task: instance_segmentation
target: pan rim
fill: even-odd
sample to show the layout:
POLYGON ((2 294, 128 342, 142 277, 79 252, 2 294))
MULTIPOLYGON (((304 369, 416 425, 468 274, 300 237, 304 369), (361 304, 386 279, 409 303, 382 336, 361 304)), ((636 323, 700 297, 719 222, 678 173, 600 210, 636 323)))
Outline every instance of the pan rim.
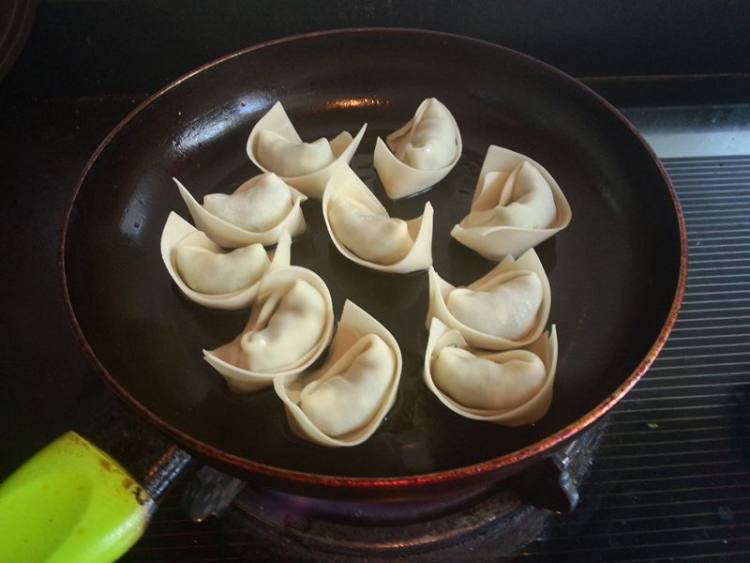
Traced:
POLYGON ((84 354, 119 396, 152 424, 192 451, 242 471, 304 484, 324 486, 330 488, 391 490, 426 486, 466 479, 483 475, 519 464, 570 439, 599 420, 633 387, 648 370, 663 347, 676 321, 684 295, 687 275, 687 233, 681 207, 672 183, 661 162, 646 141, 630 122, 609 102, 587 86, 561 70, 524 53, 483 40, 456 34, 411 28, 381 27, 362 27, 310 32, 271 40, 227 54, 192 70, 166 85, 137 105, 107 134, 86 162, 76 183, 66 210, 62 228, 58 258, 58 272, 62 286, 66 312, 84 354), (141 403, 123 387, 101 362, 88 342, 73 307, 66 274, 66 250, 70 222, 80 190, 99 157, 123 128, 135 117, 163 95, 195 76, 229 60, 268 47, 316 38, 358 34, 389 34, 419 35, 453 39, 501 51, 555 75, 594 99, 618 120, 641 145, 653 162, 666 187, 673 204, 678 226, 680 245, 680 258, 677 284, 670 309, 656 339, 641 362, 612 393, 583 416, 547 437, 515 451, 471 465, 446 470, 414 475, 383 477, 358 477, 325 475, 291 470, 256 462, 225 451, 193 437, 160 417, 141 403))

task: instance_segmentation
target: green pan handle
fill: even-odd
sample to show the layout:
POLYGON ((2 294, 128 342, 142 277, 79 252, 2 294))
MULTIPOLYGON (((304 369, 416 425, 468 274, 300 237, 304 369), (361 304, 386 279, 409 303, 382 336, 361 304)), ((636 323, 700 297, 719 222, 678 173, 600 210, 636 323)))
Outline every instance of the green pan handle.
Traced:
POLYGON ((147 491, 113 459, 74 432, 68 432, 38 452, 0 485, 0 562, 86 563, 114 561, 126 552, 140 537, 147 526, 156 504, 147 491))

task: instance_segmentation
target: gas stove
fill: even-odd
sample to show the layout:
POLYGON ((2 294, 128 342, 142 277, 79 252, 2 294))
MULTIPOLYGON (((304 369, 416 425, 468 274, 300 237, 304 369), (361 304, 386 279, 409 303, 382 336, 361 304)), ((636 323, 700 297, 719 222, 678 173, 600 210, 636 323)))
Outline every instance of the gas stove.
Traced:
MULTIPOLYGON (((232 478, 196 462, 177 486, 165 495, 148 532, 122 560, 131 562, 307 560, 341 561, 390 560, 401 555, 415 561, 667 561, 691 559, 746 561, 750 556, 750 347, 750 105, 674 106, 707 98, 746 102, 748 75, 735 74, 714 82, 690 66, 693 78, 603 77, 584 80, 622 109, 660 155, 680 196, 689 234, 689 276, 681 317, 655 365, 599 426, 568 446, 562 455, 511 481, 421 503, 368 504, 328 502, 271 491, 232 478)), ((4 156, 1 237, 4 242, 4 341, 8 343, 0 379, 0 427, 15 429, 1 438, 0 475, 4 475, 55 436, 74 428, 95 441, 105 428, 113 457, 125 460, 132 441, 148 443, 158 453, 167 441, 121 405, 80 353, 68 325, 55 273, 59 232, 66 203, 83 164, 109 130, 145 96, 122 93, 151 91, 193 65, 260 39, 309 28, 275 15, 249 38, 246 30, 260 20, 245 13, 232 38, 209 43, 212 50, 155 57, 145 47, 133 55, 150 61, 145 68, 115 63, 131 56, 114 38, 123 21, 106 2, 57 2, 40 9, 38 26, 18 66, 0 86, 0 153, 4 156), (64 70, 55 54, 74 48, 86 73, 64 70)), ((613 56, 614 40, 600 57, 576 58, 553 42, 529 51, 580 76, 592 75, 621 63, 620 74, 632 73, 627 60, 613 56)), ((146 26, 130 26, 139 45, 177 45, 182 36, 171 11, 136 2, 167 30, 167 39, 146 26)), ((129 460, 128 469, 141 476, 155 460, 129 460)), ((738 60, 746 34, 726 38, 738 60)), ((695 42, 705 60, 713 55, 704 43, 695 42)), ((472 30, 455 29, 442 23, 433 27, 476 35, 472 30)), ((659 50, 650 72, 668 55, 659 50)), ((731 56, 717 72, 731 70, 731 56)), ((616 19, 601 12, 600 24, 616 19)))
MULTIPOLYGON (((690 261, 688 285, 681 316, 665 348, 647 375, 609 415, 587 477, 581 480, 579 504, 573 512, 561 515, 522 504, 517 491, 488 490, 410 521, 361 523, 357 506, 324 507, 306 499, 276 495, 247 484, 221 516, 195 523, 183 505, 184 489, 192 486, 189 478, 167 496, 148 531, 124 561, 220 561, 269 559, 284 553, 321 559, 352 557, 353 552, 387 558, 395 546, 413 549, 415 558, 495 560, 510 552, 539 561, 581 560, 651 561, 701 556, 740 560, 750 554, 747 504, 750 497, 750 415, 750 351, 747 345, 750 310, 749 261, 750 219, 750 107, 723 107, 626 109, 626 113, 662 155, 680 197, 688 226, 690 261)), ((5 107, 0 142, 4 154, 18 165, 5 172, 9 214, 29 218, 25 223, 3 221, 4 240, 15 241, 6 254, 15 271, 4 291, 7 300, 27 303, 26 308, 8 307, 9 326, 25 326, 29 319, 44 318, 33 339, 14 340, 13 378, 0 379, 3 424, 25 430, 5 437, 0 471, 6 472, 55 435, 73 427, 96 441, 98 428, 113 428, 129 439, 149 440, 159 452, 161 438, 120 405, 77 351, 54 280, 48 273, 56 259, 57 231, 69 190, 85 159, 105 133, 138 100, 128 97, 19 103, 5 107), (50 342, 50 353, 39 354, 37 342, 50 342), (33 199, 22 196, 31 186, 41 195, 33 199), (27 254, 33 242, 34 260, 27 254)), ((129 469, 141 475, 151 459, 129 469)), ((126 444, 112 455, 127 458, 126 444)), ((364 510, 362 518, 379 518, 364 510)))
MULTIPOLYGON (((234 479, 207 467, 198 470, 182 495, 182 506, 193 521, 202 522, 210 518, 222 517, 218 533, 228 540, 230 533, 263 548, 263 557, 312 561, 321 560, 347 562, 405 557, 412 561, 459 561, 468 551, 474 554, 511 555, 534 540, 541 532, 545 521, 551 514, 571 511, 578 502, 578 488, 591 464, 602 429, 601 424, 585 433, 543 464, 506 481, 449 494, 437 494, 431 499, 403 499, 387 502, 357 502, 324 500, 287 494, 262 488, 234 479)), ((238 557, 246 556, 241 544, 235 552, 238 557)))
MULTIPOLYGON (((748 449, 750 386, 747 317, 750 310, 746 249, 750 223, 746 218, 750 186, 750 136, 750 106, 688 108, 638 108, 625 111, 662 155, 681 199, 689 231, 690 273, 683 311, 668 344, 650 371, 600 426, 570 445, 561 458, 549 460, 544 470, 493 487, 415 505, 407 502, 388 505, 329 502, 279 493, 236 480, 208 468, 197 467, 165 500, 148 533, 124 560, 129 561, 218 561, 279 559, 348 561, 389 559, 397 555, 418 561, 501 560, 522 557, 541 561, 586 560, 619 561, 670 560, 699 555, 739 561, 750 549, 746 533, 750 459, 748 449), (567 488, 560 486, 561 475, 570 480, 567 488)), ((127 413, 116 411, 130 432, 141 424, 127 413)))

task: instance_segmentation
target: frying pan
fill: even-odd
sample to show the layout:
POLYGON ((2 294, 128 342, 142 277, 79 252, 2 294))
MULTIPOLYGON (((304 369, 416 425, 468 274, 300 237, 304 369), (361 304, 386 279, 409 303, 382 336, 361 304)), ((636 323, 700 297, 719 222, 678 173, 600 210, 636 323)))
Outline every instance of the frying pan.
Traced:
POLYGON ((676 197, 663 169, 641 137, 615 109, 586 87, 552 67, 509 49, 464 37, 405 29, 364 29, 310 34, 268 43, 226 56, 177 80, 141 104, 106 137, 84 169, 71 204, 62 239, 62 277, 72 322, 90 359, 126 402, 192 453, 244 477, 262 480, 271 486, 317 496, 385 497, 484 479, 501 479, 556 449, 605 414, 643 375, 665 342, 681 302, 686 272, 686 236, 676 197), (257 172, 245 154, 245 142, 253 123, 280 99, 303 138, 309 140, 370 124, 351 165, 394 216, 408 219, 419 215, 428 199, 436 209, 433 248, 435 270, 454 285, 468 284, 494 265, 452 239, 448 233, 467 211, 486 148, 494 143, 528 155, 549 170, 566 194, 575 215, 570 227, 536 248, 553 288, 550 322, 557 325, 560 347, 552 408, 536 425, 511 429, 461 418, 441 405, 421 382, 428 289, 426 272, 393 276, 364 269, 343 258, 330 243, 317 200, 303 204, 309 230, 292 243, 292 263, 315 270, 329 284, 337 316, 348 297, 392 330, 403 351, 404 369, 396 403, 374 437, 356 448, 327 449, 302 441, 290 433, 281 404, 272 390, 242 396, 231 393, 223 380, 201 358, 201 352, 231 339, 243 328, 249 311, 229 312, 205 309, 184 299, 165 271, 159 255, 159 236, 170 210, 189 217, 171 178, 179 177, 199 199, 208 192, 230 191, 257 172), (399 202, 388 201, 371 164, 375 140, 407 121, 422 98, 436 96, 451 109, 463 134, 464 154, 454 170, 429 192, 399 202))
POLYGON ((374 482, 385 488, 501 468, 554 445, 592 422, 623 395, 653 359, 671 327, 684 280, 684 235, 674 194, 656 159, 623 118, 585 87, 538 61, 490 44, 442 34, 400 30, 365 30, 315 34, 274 42, 228 56, 173 83, 139 107, 110 134, 87 165, 71 205, 63 242, 63 278, 75 329, 98 368, 128 402, 187 447, 243 471, 306 483, 356 488, 374 482), (363 307, 392 330, 404 352, 404 371, 396 405, 373 439, 356 448, 325 449, 294 438, 286 425, 283 409, 272 391, 236 396, 201 358, 201 351, 231 339, 243 326, 248 313, 207 310, 184 299, 165 272, 159 254, 159 235, 170 210, 189 216, 170 177, 178 177, 200 197, 211 191, 229 191, 257 172, 243 149, 252 124, 277 100, 282 100, 303 138, 312 139, 369 124, 367 134, 351 165, 396 217, 419 216, 427 199, 435 206, 434 265, 444 278, 455 284, 467 284, 488 271, 493 265, 449 237, 449 230, 466 212, 487 145, 498 144, 528 155, 543 164, 562 186, 575 213, 571 227, 537 248, 553 288, 551 322, 556 323, 561 343, 554 400, 548 415, 537 425, 513 429, 465 420, 442 407, 423 386, 421 374, 426 335, 427 277, 424 272, 405 276, 380 274, 347 261, 331 245, 316 200, 303 207, 310 228, 292 246, 292 262, 317 271, 329 285, 337 313, 347 297, 363 307), (456 169, 433 190, 405 201, 388 202, 371 165, 374 141, 407 120, 421 99, 434 94, 452 110, 463 132, 464 154, 456 169))

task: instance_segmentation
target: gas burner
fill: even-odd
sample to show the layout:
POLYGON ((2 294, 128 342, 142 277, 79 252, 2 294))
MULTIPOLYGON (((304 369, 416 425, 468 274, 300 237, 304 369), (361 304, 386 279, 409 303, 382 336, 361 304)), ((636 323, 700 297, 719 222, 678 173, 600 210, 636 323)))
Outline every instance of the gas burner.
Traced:
POLYGON ((198 520, 222 514, 222 531, 227 549, 236 550, 235 557, 338 561, 342 563, 363 560, 389 559, 396 555, 409 557, 410 561, 457 560, 471 552, 473 560, 512 554, 538 537, 547 518, 553 513, 572 511, 578 500, 578 487, 588 471, 603 425, 585 433, 558 453, 530 467, 518 475, 498 483, 465 489, 458 492, 438 493, 429 498, 377 502, 330 500, 292 495, 247 484, 206 467, 199 470, 184 499, 191 518, 198 520), (252 554, 242 553, 242 545, 254 545, 252 554))
MULTIPOLYGON (((369 516, 379 511, 384 515, 395 511, 393 507, 360 503, 336 503, 275 493, 248 488, 237 500, 227 519, 233 527, 244 524, 247 532, 256 538, 262 538, 269 549, 268 555, 300 560, 355 561, 365 558, 372 559, 408 556, 411 561, 434 560, 436 556, 454 561, 456 552, 471 549, 489 550, 496 555, 509 554, 531 541, 540 533, 548 511, 533 507, 508 490, 486 490, 476 498, 467 498, 451 508, 440 502, 442 510, 433 515, 409 521, 400 521, 409 509, 403 506, 396 508, 397 520, 389 523, 386 516, 375 522, 369 516), (348 511, 352 519, 341 518, 348 511)), ((422 515, 430 511, 422 506, 422 515)))

